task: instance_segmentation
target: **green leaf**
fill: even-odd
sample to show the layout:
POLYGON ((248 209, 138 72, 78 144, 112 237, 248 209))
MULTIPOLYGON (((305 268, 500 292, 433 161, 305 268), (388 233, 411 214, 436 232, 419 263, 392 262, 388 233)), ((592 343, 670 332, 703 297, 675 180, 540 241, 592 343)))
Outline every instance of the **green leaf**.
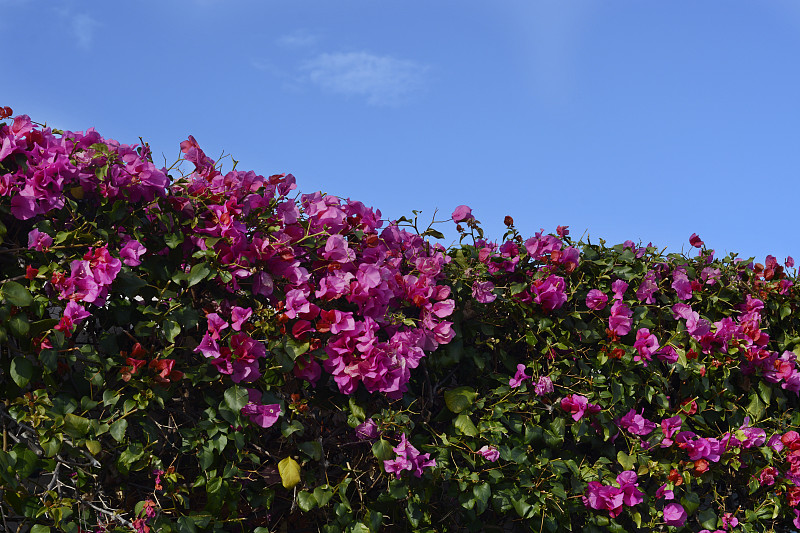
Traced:
POLYGON ((314 497, 319 507, 325 506, 332 497, 333 493, 332 489, 327 485, 323 485, 323 486, 315 488, 313 492, 314 497))
POLYGON ((617 459, 620 464, 626 470, 632 470, 636 463, 636 455, 629 456, 625 451, 619 451, 617 455, 617 459))
POLYGON ((446 407, 452 412, 457 414, 472 406, 477 396, 477 392, 471 387, 462 386, 445 391, 444 396, 446 407))
POLYGON ((180 325, 176 322, 171 320, 165 320, 162 324, 162 326, 167 342, 174 343, 176 337, 180 333, 181 329, 180 325))
POLYGON ((696 511, 700 504, 700 499, 698 494, 694 492, 690 492, 681 499, 681 503, 685 509, 688 515, 690 516, 696 511))
POLYGON ((188 286, 191 287, 203 280, 212 272, 206 263, 200 263, 193 266, 190 271, 187 278, 188 286))
POLYGON ((38 524, 36 524, 31 527, 30 532, 31 533, 50 533, 51 529, 49 526, 42 525, 38 524))
POLYGON ((491 496, 491 486, 487 483, 483 483, 478 485, 474 486, 472 491, 474 496, 477 501, 477 506, 476 513, 481 514, 486 509, 489 499, 491 496))
POLYGON ((56 455, 60 451, 62 443, 62 435, 57 435, 59 436, 53 438, 41 441, 40 444, 44 452, 46 457, 52 457, 56 455))
POLYGON ((386 440, 381 438, 373 444, 372 449, 372 453, 378 460, 382 462, 388 460, 392 458, 394 454, 391 444, 386 440))
POLYGON ((299 484, 301 480, 300 475, 300 465, 291 457, 286 457, 278 463, 278 469, 284 488, 290 489, 299 484))
POLYGON ((350 411, 351 415, 355 417, 358 420, 359 424, 365 421, 366 415, 364 408, 359 405, 353 397, 350 397, 348 404, 349 404, 350 411))
POLYGON ((713 509, 707 508, 699 512, 697 516, 698 520, 702 526, 706 529, 711 530, 716 529, 717 522, 718 518, 713 509))
POLYGON ((121 442, 124 438, 128 423, 126 419, 120 419, 111 424, 109 431, 111 435, 117 442, 121 442))
POLYGON ((220 491, 223 481, 221 477, 215 476, 208 481, 206 488, 207 494, 214 494, 220 491))
POLYGON ((8 302, 12 305, 19 307, 24 307, 30 305, 33 300, 31 293, 22 285, 13 281, 9 281, 0 286, 0 298, 8 302))
POLYGON ((525 499, 520 498, 518 499, 513 499, 512 502, 513 507, 521 518, 530 518, 533 514, 533 508, 525 499))
POLYGON ((298 448, 310 458, 317 461, 321 460, 322 456, 322 448, 321 444, 317 441, 309 441, 298 444, 298 448))
POLYGON ((302 511, 307 512, 311 510, 317 506, 317 502, 313 494, 309 492, 305 491, 301 491, 297 493, 297 500, 298 506, 302 511))
POLYGON ((182 244, 184 240, 184 235, 179 231, 174 232, 176 233, 167 234, 164 239, 165 243, 169 248, 174 249, 182 244))
POLYGON ((17 356, 13 358, 10 369, 10 373, 13 380, 19 387, 24 387, 29 382, 33 375, 34 368, 31 362, 27 359, 21 356, 17 356))
POLYGON ((237 413, 248 403, 249 399, 248 390, 238 386, 233 386, 225 391, 224 396, 224 401, 228 408, 237 413))
POLYGON ((87 448, 92 455, 97 455, 102 450, 101 443, 95 440, 87 440, 85 444, 87 448))
POLYGON ((288 355, 294 360, 308 351, 310 346, 308 342, 299 342, 293 339, 288 340, 284 347, 288 355))
POLYGON ((8 323, 12 334, 18 338, 24 338, 28 336, 30 328, 30 324, 28 318, 25 314, 18 313, 11 318, 8 323))
POLYGON ((469 436, 474 437, 478 435, 478 431, 476 427, 470 418, 470 417, 465 414, 460 414, 454 419, 453 423, 456 428, 463 434, 469 436))
POLYGON ((753 418, 753 422, 757 422, 763 417, 766 406, 757 393, 755 391, 750 394, 750 402, 746 408, 746 410, 753 418))
POLYGON ((115 284, 125 296, 132 298, 138 294, 141 288, 147 285, 146 281, 133 274, 125 272, 120 272, 115 279, 115 284))
POLYGON ((65 426, 68 432, 75 437, 87 436, 91 424, 89 419, 69 413, 64 418, 65 426))

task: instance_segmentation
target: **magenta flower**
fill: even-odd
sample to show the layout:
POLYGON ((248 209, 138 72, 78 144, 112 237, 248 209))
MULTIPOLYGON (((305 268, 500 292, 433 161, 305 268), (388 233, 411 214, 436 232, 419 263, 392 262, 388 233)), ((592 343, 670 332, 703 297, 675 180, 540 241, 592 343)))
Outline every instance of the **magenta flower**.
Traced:
POLYGON ((663 498, 667 500, 674 500, 674 494, 673 490, 666 488, 669 486, 666 484, 664 484, 658 488, 656 492, 656 498, 659 499, 663 498))
POLYGON ((471 208, 465 205, 459 205, 452 214, 452 218, 454 222, 458 223, 459 222, 466 221, 470 220, 474 218, 471 211, 471 208))
POLYGON ((594 310, 598 311, 604 309, 606 306, 608 301, 608 297, 601 291, 597 289, 593 289, 588 292, 586 299, 586 304, 588 308, 594 310))
POLYGON ((637 331, 634 347, 637 351, 637 355, 634 357, 634 361, 642 361, 645 367, 647 365, 647 361, 650 361, 653 353, 660 348, 657 338, 646 328, 642 328, 637 331))
POLYGON ((612 283, 612 291, 614 294, 613 298, 617 300, 622 300, 623 296, 629 285, 629 284, 622 280, 617 280, 612 283))
POLYGON ((671 526, 683 526, 687 519, 687 513, 681 504, 675 503, 670 503, 665 506, 663 511, 665 523, 671 526))
POLYGON ((29 232, 28 239, 28 249, 34 249, 41 252, 47 250, 53 243, 53 239, 47 234, 39 231, 38 229, 34 228, 29 232))
POLYGON ((247 321, 252 314, 252 308, 242 308, 237 306, 233 306, 231 310, 231 326, 234 331, 241 331, 242 326, 245 321, 247 321))
POLYGON ((598 405, 589 403, 587 398, 581 395, 572 394, 566 397, 561 400, 561 406, 564 411, 572 414, 572 418, 576 421, 580 420, 584 415, 585 413, 594 414, 598 413, 602 410, 598 405))
POLYGON ((656 273, 652 270, 649 270, 636 292, 636 296, 639 301, 643 301, 647 304, 651 304, 655 303, 653 296, 658 290, 656 273))
POLYGON ((81 320, 90 316, 91 314, 74 301, 69 301, 66 306, 59 322, 54 328, 55 329, 63 332, 68 337, 70 336, 76 323, 81 320))
POLYGON ((692 246, 698 248, 703 247, 704 243, 696 233, 694 233, 690 236, 689 241, 691 245, 692 246))
POLYGON ((141 264, 140 257, 147 251, 146 248, 137 241, 132 239, 125 244, 120 251, 120 256, 124 264, 128 266, 137 266, 141 264))
POLYGON ((489 281, 482 282, 478 281, 474 281, 472 288, 472 295, 479 303, 491 303, 498 297, 492 292, 495 287, 493 283, 489 281))
POLYGON ((538 380, 534 387, 534 391, 538 396, 542 396, 548 393, 554 392, 554 389, 552 381, 548 376, 541 376, 538 380))
POLYGON ((216 313, 210 313, 206 316, 207 320, 207 327, 208 333, 212 339, 217 340, 221 339, 221 331, 229 327, 229 323, 222 318, 216 313))
POLYGON ((249 418, 254 423, 263 428, 268 428, 276 423, 281 414, 281 409, 279 404, 262 405, 262 404, 250 402, 241 409, 241 413, 249 418))
POLYGON ((674 434, 680 430, 682 423, 682 419, 678 414, 672 417, 661 421, 661 426, 664 437, 661 443, 661 447, 666 447, 670 446, 674 443, 671 439, 674 434))
POLYGON ((563 278, 555 275, 551 275, 543 281, 535 282, 532 288, 536 295, 534 301, 542 306, 543 309, 548 312, 560 308, 567 300, 566 289, 566 285, 563 278))
POLYGON ((355 429, 356 435, 359 440, 371 440, 376 438, 379 434, 377 425, 375 421, 371 419, 367 419, 366 421, 359 425, 355 429))
POLYGON ((384 461, 384 466, 387 473, 394 473, 399 479, 403 470, 412 471, 416 478, 421 478, 424 468, 436 466, 436 461, 430 458, 430 453, 422 454, 412 445, 408 441, 405 434, 402 434, 400 444, 392 449, 398 456, 394 459, 384 461))
POLYGON ((345 263, 354 261, 357 258, 355 252, 349 248, 348 243, 345 237, 339 234, 335 234, 330 236, 329 236, 326 242, 325 251, 321 254, 324 258, 332 262, 345 263))
POLYGON ((527 379, 531 379, 531 376, 525 375, 526 365, 522 364, 517 364, 517 371, 514 377, 510 379, 509 383, 510 387, 515 388, 519 387, 523 381, 527 379))
POLYGON ((619 336, 627 335, 630 331, 632 324, 632 310, 620 300, 616 300, 611 308, 611 314, 609 318, 609 329, 615 334, 619 336))
POLYGON ((496 462, 499 458, 500 454, 498 450, 493 446, 485 445, 476 452, 487 460, 491 462, 496 462))
POLYGON ((661 360, 667 363, 672 364, 676 363, 679 358, 677 351, 671 345, 666 345, 659 350, 656 354, 661 360))
POLYGON ((687 300, 692 298, 693 288, 685 269, 681 268, 677 268, 673 273, 673 281, 672 286, 678 294, 678 298, 682 300, 687 300))
POLYGON ((637 435, 644 436, 650 434, 657 426, 656 424, 648 420, 641 415, 636 413, 634 409, 632 409, 618 421, 619 427, 626 430, 630 433, 637 435))

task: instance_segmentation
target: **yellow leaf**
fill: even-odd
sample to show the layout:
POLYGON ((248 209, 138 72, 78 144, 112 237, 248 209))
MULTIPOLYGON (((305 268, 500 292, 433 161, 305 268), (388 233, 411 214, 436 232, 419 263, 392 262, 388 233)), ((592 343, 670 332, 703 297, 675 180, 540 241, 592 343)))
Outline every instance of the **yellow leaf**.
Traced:
POLYGON ((278 470, 284 487, 290 489, 300 483, 300 466, 292 457, 286 457, 278 463, 278 470))

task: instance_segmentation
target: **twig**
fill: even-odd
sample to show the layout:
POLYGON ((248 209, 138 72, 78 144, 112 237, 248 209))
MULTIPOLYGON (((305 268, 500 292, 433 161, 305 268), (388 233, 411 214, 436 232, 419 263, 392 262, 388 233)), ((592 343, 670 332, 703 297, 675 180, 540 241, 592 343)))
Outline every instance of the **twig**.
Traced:
POLYGON ((120 523, 129 528, 133 528, 133 524, 129 521, 125 519, 120 515, 115 512, 109 511, 96 506, 88 501, 84 501, 84 503, 97 511, 109 516, 113 519, 120 523))

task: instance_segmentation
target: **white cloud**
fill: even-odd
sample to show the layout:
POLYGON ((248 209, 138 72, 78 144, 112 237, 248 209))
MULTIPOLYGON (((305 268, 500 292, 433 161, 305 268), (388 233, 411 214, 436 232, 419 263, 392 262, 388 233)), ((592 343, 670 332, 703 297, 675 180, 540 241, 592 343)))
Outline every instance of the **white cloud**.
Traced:
POLYGON ((312 46, 318 42, 319 38, 317 35, 313 34, 306 30, 299 30, 283 35, 276 40, 277 44, 283 47, 290 48, 307 48, 312 46))
POLYGON ((78 44, 81 48, 88 49, 92 42, 95 28, 101 24, 87 14, 78 14, 71 17, 71 22, 72 30, 78 44))
POLYGON ((322 54, 302 65, 301 69, 310 82, 328 91, 349 96, 364 96, 370 105, 397 105, 406 100, 410 94, 421 89, 424 84, 424 75, 429 67, 407 60, 402 60, 387 56, 378 56, 364 52, 322 54))

